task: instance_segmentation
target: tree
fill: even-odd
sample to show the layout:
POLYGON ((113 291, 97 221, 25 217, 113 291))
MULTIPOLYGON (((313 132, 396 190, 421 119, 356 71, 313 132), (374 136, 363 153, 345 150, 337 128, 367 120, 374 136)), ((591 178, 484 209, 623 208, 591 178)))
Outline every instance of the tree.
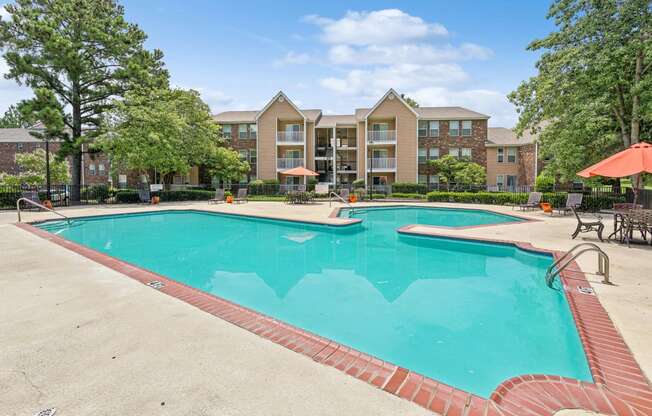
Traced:
POLYGON ((428 165, 432 167, 435 174, 437 174, 441 182, 449 183, 455 181, 455 175, 459 168, 460 161, 456 158, 450 155, 446 155, 437 159, 428 161, 428 165))
MULTIPOLYGON (((18 153, 15 157, 16 164, 20 167, 20 173, 17 175, 12 175, 5 173, 0 173, 0 183, 10 186, 19 186, 24 184, 31 185, 41 185, 44 183, 46 174, 46 152, 42 149, 37 149, 30 153, 18 153)), ((59 184, 66 184, 69 180, 69 166, 67 161, 56 159, 50 165, 50 174, 53 182, 59 184)))
POLYGON ((238 181, 249 172, 250 168, 249 164, 245 161, 241 160, 238 152, 224 147, 215 147, 212 150, 206 162, 205 163, 211 175, 218 178, 223 181, 229 183, 238 181))
POLYGON ((29 123, 23 118, 20 112, 16 106, 11 105, 0 118, 0 128, 25 128, 29 127, 29 123))
POLYGON ((413 108, 418 108, 419 106, 418 102, 415 100, 409 97, 404 94, 401 94, 401 98, 409 105, 413 108))
POLYGON ((428 161, 429 166, 433 168, 434 173, 438 175, 440 181, 449 184, 453 182, 457 184, 474 185, 484 184, 486 181, 486 175, 484 167, 467 159, 459 159, 450 155, 446 155, 438 159, 428 161))
POLYGON ((486 183, 486 173, 484 167, 476 163, 463 161, 458 164, 458 168, 454 175, 454 179, 456 184, 477 185, 486 183))
POLYGON ((97 132, 103 113, 116 105, 114 99, 137 87, 142 87, 167 85, 167 72, 163 69, 162 54, 159 50, 147 51, 143 46, 147 36, 138 26, 124 21, 124 8, 112 0, 17 0, 4 6, 12 18, 0 21, 0 46, 5 49, 4 57, 10 70, 5 77, 34 88, 46 88, 54 92, 69 112, 65 121, 72 134, 61 146, 60 155, 70 155, 72 159, 72 176, 73 188, 70 196, 73 201, 79 200, 82 154, 82 144, 92 139, 97 132))
POLYGON ((209 108, 200 98, 199 94, 195 91, 161 89, 155 90, 146 89, 127 93, 126 98, 115 103, 115 108, 108 115, 108 125, 105 133, 98 138, 97 146, 109 155, 113 164, 119 168, 135 170, 144 174, 153 169, 163 177, 172 172, 187 173, 191 167, 205 163, 213 153, 214 147, 221 143, 219 127, 213 121, 209 108))
POLYGON ((652 11, 649 0, 609 0, 600 2, 581 0, 556 0, 551 6, 547 17, 555 21, 558 29, 542 39, 535 40, 528 46, 529 50, 543 52, 536 66, 539 74, 522 83, 509 97, 521 115, 516 130, 520 133, 527 129, 540 132, 541 154, 553 157, 546 169, 559 175, 562 180, 572 179, 577 171, 652 134, 652 11))

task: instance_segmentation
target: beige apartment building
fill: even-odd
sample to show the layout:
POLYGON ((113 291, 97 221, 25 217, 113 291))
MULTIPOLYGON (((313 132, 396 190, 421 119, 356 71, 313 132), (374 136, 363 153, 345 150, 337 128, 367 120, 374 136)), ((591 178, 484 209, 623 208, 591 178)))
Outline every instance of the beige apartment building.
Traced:
POLYGON ((486 168, 487 176, 487 185, 490 190, 508 190, 512 191, 534 185, 536 178, 543 168, 543 163, 539 160, 537 139, 536 135, 526 132, 520 137, 511 129, 500 127, 488 128, 488 140, 486 144, 487 160, 486 168))
POLYGON ((486 149, 488 116, 460 107, 426 107, 412 108, 391 88, 373 107, 356 109, 351 115, 324 115, 320 109, 300 109, 281 91, 264 108, 254 111, 228 111, 217 114, 213 117, 222 127, 222 132, 230 146, 240 152, 242 158, 249 161, 252 169, 245 181, 256 179, 276 179, 288 187, 302 184, 305 178, 283 175, 284 170, 300 166, 319 172, 318 182, 337 185, 349 185, 358 178, 378 186, 401 182, 436 183, 438 179, 429 169, 426 161, 448 154, 469 159, 483 166, 487 165, 486 149))

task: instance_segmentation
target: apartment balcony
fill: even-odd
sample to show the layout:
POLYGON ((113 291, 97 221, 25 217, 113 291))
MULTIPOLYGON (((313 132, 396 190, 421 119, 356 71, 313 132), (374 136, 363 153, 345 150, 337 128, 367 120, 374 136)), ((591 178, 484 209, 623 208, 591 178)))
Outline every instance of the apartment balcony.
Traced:
POLYGON ((277 133, 277 137, 276 142, 280 145, 303 145, 305 141, 304 136, 304 131, 281 131, 277 133))
POLYGON ((317 147, 315 151, 315 159, 332 159, 333 157, 333 149, 332 147, 326 148, 321 148, 317 147))
POLYGON ((380 130, 378 131, 367 131, 367 141, 368 145, 389 145, 396 144, 396 130, 380 130))
POLYGON ((396 158, 368 158, 367 170, 375 172, 388 171, 396 171, 396 158))
POLYGON ((357 167, 356 162, 352 161, 348 161, 350 162, 339 162, 337 165, 337 173, 353 173, 357 172, 357 167))
POLYGON ((277 161, 277 170, 285 170, 304 166, 304 161, 303 157, 299 158, 278 158, 277 161))

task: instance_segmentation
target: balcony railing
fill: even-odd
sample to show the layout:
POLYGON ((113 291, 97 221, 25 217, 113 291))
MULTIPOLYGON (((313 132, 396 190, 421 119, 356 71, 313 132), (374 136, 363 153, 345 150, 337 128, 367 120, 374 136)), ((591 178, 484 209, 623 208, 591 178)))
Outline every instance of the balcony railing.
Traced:
POLYGON ((304 131, 282 131, 277 133, 277 143, 300 144, 304 142, 304 131))
POLYGON ((376 170, 378 171, 383 170, 392 170, 396 169, 396 158, 368 158, 368 163, 367 170, 376 170))
POLYGON ((324 149, 317 148, 315 151, 315 157, 318 158, 332 158, 333 156, 333 150, 332 148, 328 148, 324 149))
POLYGON ((299 158, 278 158, 277 161, 277 169, 283 170, 288 169, 305 166, 304 165, 304 161, 303 157, 299 158))
POLYGON ((368 144, 396 144, 396 130, 380 130, 378 131, 367 131, 367 138, 368 144))
POLYGON ((339 162, 337 165, 337 171, 340 172, 355 172, 357 169, 356 162, 339 162))

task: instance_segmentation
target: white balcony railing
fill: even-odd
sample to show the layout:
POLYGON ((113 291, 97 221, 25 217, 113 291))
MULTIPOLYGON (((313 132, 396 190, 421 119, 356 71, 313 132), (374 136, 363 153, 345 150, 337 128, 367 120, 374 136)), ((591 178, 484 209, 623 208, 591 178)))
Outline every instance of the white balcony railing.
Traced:
POLYGON ((282 170, 295 168, 304 166, 304 160, 301 156, 301 158, 278 158, 277 161, 277 169, 282 170))
POLYGON ((304 142, 304 131, 282 131, 277 133, 277 143, 300 144, 304 142))
POLYGON ((367 140, 368 144, 396 144, 396 130, 379 130, 377 131, 367 131, 367 140))
POLYGON ((368 161, 367 169, 375 171, 388 170, 396 170, 396 158, 369 158, 368 161))

